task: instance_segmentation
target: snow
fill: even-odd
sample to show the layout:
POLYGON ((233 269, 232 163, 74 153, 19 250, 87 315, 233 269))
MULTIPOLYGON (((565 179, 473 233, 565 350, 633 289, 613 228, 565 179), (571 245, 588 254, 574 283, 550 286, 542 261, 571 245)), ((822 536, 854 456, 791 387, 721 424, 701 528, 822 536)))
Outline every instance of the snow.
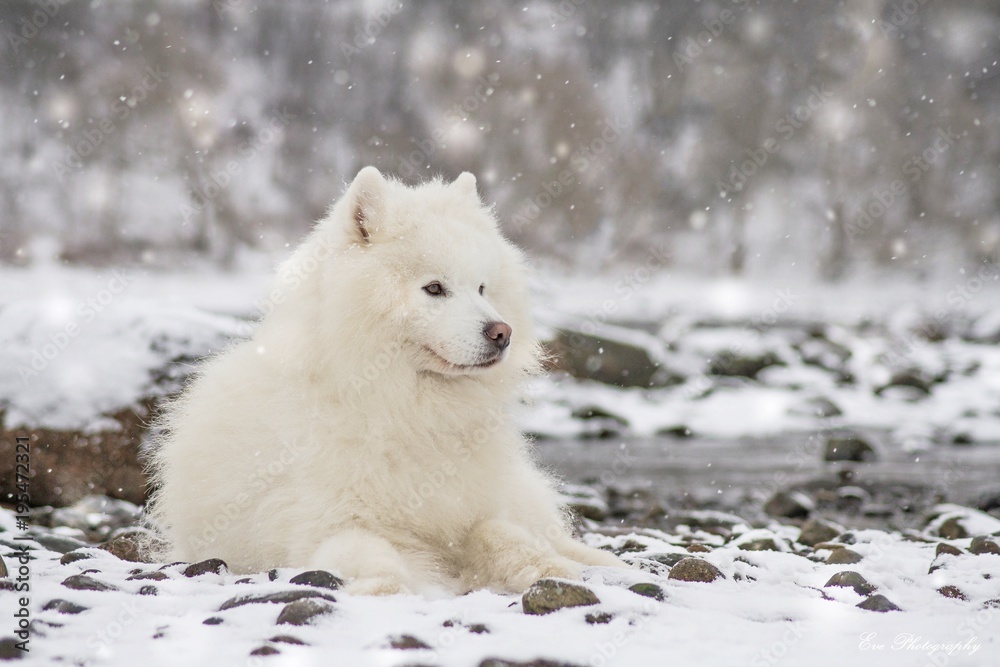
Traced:
MULTIPOLYGON (((30 607, 37 630, 30 643, 32 664, 52 664, 62 658, 89 665, 279 665, 322 664, 381 665, 433 664, 447 667, 473 665, 490 656, 523 661, 544 658, 580 665, 718 664, 839 666, 848 658, 852 664, 885 667, 920 664, 987 665, 1000 648, 1000 555, 962 556, 928 576, 936 545, 878 531, 861 531, 851 548, 866 557, 860 564, 845 567, 820 563, 790 552, 752 552, 739 550, 740 539, 702 555, 727 576, 712 583, 678 582, 637 570, 592 568, 585 573, 586 584, 600 599, 598 606, 564 609, 542 617, 523 614, 518 596, 479 591, 464 596, 432 598, 404 595, 382 598, 355 597, 335 591, 334 613, 317 618, 311 626, 276 626, 282 604, 251 604, 219 612, 224 602, 239 595, 272 593, 299 588, 287 582, 298 571, 282 569, 274 582, 266 574, 254 575, 248 585, 232 574, 183 577, 180 566, 141 565, 122 561, 99 549, 85 550, 92 558, 61 566, 58 555, 32 543, 30 607), (855 608, 864 598, 848 588, 823 587, 832 575, 846 569, 857 570, 903 611, 880 613, 855 608), (90 570, 94 578, 122 589, 108 592, 70 590, 59 583, 71 575, 90 570), (280 655, 251 657, 249 653, 277 635, 293 635, 307 646, 273 643, 280 655), (659 603, 626 590, 628 584, 651 581, 663 587, 667 600, 659 603), (57 597, 89 608, 74 616, 40 608, 57 597), (390 639, 404 634, 413 635, 431 648, 404 650, 390 648, 390 639), (132 570, 163 570, 169 578, 163 581, 126 580, 132 570), (968 601, 946 598, 935 590, 944 585, 956 586, 969 596, 968 601), (584 618, 594 612, 613 616, 607 624, 588 624, 584 618), (158 590, 156 595, 138 595, 139 588, 152 583, 158 590), (487 633, 469 631, 472 624, 485 624, 487 633), (222 618, 221 625, 204 625, 210 617, 222 618)), ((647 548, 633 556, 681 551, 678 536, 648 530, 631 538, 647 548)), ((0 614, 11 619, 17 596, 4 594, 0 614)), ((623 539, 590 534, 590 544, 612 544, 623 539)), ((14 527, 9 511, 0 512, 5 538, 14 527)), ((776 535, 768 529, 745 532, 744 538, 776 535)), ((967 549, 970 539, 949 542, 967 549)))
MULTIPOLYGON (((644 548, 625 557, 685 553, 691 539, 711 546, 711 552, 694 554, 716 565, 727 577, 708 584, 680 582, 639 570, 590 569, 584 579, 602 602, 595 608, 565 609, 540 618, 523 614, 518 596, 479 591, 464 596, 360 598, 336 592, 335 612, 303 627, 274 625, 282 604, 255 604, 219 612, 222 603, 236 596, 289 590, 293 570, 251 576, 249 585, 233 574, 183 577, 178 566, 166 566, 167 581, 128 581, 129 572, 163 567, 123 562, 101 550, 89 550, 92 558, 61 566, 58 555, 32 542, 30 607, 35 624, 30 665, 70 661, 90 665, 310 665, 475 665, 487 657, 521 660, 544 658, 586 666, 674 664, 808 665, 984 665, 1000 652, 1000 555, 950 557, 932 574, 938 525, 956 515, 973 534, 996 533, 1000 519, 959 506, 940 506, 937 519, 920 535, 864 530, 849 547, 864 557, 852 566, 829 565, 794 543, 799 529, 777 524, 752 526, 733 516, 735 541, 682 525, 673 533, 622 526, 612 532, 589 522, 583 539, 593 546, 621 547, 630 540, 644 548), (824 588, 833 573, 856 569, 903 611, 880 613, 855 608, 864 598, 848 588, 824 588), (70 575, 87 571, 121 591, 73 591, 60 584, 70 575), (626 590, 635 582, 657 582, 668 600, 659 603, 626 590), (40 608, 57 597, 89 608, 74 616, 40 608), (782 552, 743 551, 740 544, 772 536, 782 552), (389 647, 390 639, 411 634, 432 648, 404 650, 389 647), (946 598, 936 590, 946 585, 959 587, 969 600, 946 598), (595 611, 612 615, 608 623, 587 624, 585 617, 595 611), (300 638, 302 646, 267 641, 282 633, 300 638), (249 656, 267 643, 281 652, 271 656, 249 656), (136 594, 147 583, 159 589, 156 595, 136 594), (223 618, 221 625, 204 625, 210 616, 223 618), (471 632, 473 624, 484 624, 489 632, 471 632)), ((585 426, 570 413, 593 404, 628 419, 630 436, 651 435, 661 428, 683 426, 702 436, 731 437, 807 431, 843 424, 892 428, 913 442, 930 441, 941 428, 961 429, 981 441, 1000 442, 1000 350, 972 337, 913 347, 917 364, 949 378, 919 400, 873 393, 886 369, 879 359, 892 337, 912 326, 918 315, 885 318, 911 297, 894 288, 847 303, 834 288, 794 287, 788 316, 834 323, 828 337, 850 348, 858 386, 841 386, 822 367, 799 364, 783 336, 737 327, 731 319, 768 316, 782 288, 703 284, 700 293, 683 276, 659 277, 630 292, 604 330, 622 334, 620 321, 663 321, 659 333, 632 332, 621 336, 669 363, 700 369, 710 356, 735 345, 754 353, 771 351, 789 365, 766 368, 755 381, 737 378, 723 384, 699 371, 680 385, 657 390, 621 389, 557 375, 536 379, 521 418, 526 430, 555 437, 579 435, 585 426), (803 400, 821 395, 839 405, 844 416, 821 419, 810 413, 803 400), (871 335, 860 336, 854 327, 866 317, 887 325, 871 335), (715 329, 695 329, 698 321, 719 321, 715 329)), ((7 426, 93 429, 111 427, 108 415, 138 400, 176 388, 177 378, 156 382, 154 372, 173 361, 186 364, 248 333, 268 284, 272 258, 244 257, 230 274, 194 267, 169 273, 132 269, 116 274, 45 265, 25 270, 0 269, 0 398, 7 426), (38 374, 23 379, 16 371, 75 322, 76 331, 38 374), (103 308, 90 319, 81 310, 93 299, 103 308)), ((593 319, 589 309, 609 294, 612 278, 570 279, 544 271, 536 280, 542 330, 593 319)), ((9 568, 16 529, 9 511, 0 511, 0 542, 9 568)), ((985 292, 955 320, 974 322, 995 302, 985 292)), ((0 596, 0 617, 11 619, 18 595, 0 596)), ((971 539, 948 541, 966 550, 971 539)), ((928 298, 925 309, 941 305, 928 298)))

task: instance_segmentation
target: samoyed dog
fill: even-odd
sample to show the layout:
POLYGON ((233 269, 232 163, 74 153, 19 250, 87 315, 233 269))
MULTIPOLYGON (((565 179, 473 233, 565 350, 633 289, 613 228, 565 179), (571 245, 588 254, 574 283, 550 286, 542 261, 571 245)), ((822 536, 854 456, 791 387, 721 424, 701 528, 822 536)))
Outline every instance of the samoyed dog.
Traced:
POLYGON ((552 480, 533 463, 528 444, 511 421, 522 380, 539 370, 539 348, 533 335, 522 254, 502 236, 492 211, 481 203, 473 174, 464 173, 451 183, 436 181, 410 188, 367 166, 279 272, 268 302, 271 307, 252 338, 205 362, 183 394, 165 408, 150 465, 155 489, 150 512, 170 545, 168 557, 185 562, 219 556, 237 573, 280 567, 327 569, 347 579, 347 592, 374 594, 488 589, 519 593, 543 576, 577 578, 585 566, 624 566, 614 555, 575 542, 552 480))

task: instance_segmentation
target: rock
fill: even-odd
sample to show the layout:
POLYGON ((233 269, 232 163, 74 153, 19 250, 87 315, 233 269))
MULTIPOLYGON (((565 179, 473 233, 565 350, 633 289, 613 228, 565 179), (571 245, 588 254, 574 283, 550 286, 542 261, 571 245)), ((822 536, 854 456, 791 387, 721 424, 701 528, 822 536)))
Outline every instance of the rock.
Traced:
POLYGON ((964 553, 960 548, 941 542, 943 543, 938 543, 935 552, 935 556, 947 555, 960 556, 964 553))
POLYGON ((864 596, 872 594, 877 588, 868 582, 860 573, 853 571, 842 571, 833 575, 823 587, 844 587, 851 588, 858 594, 864 596))
POLYGON ((219 625, 223 623, 224 619, 220 617, 210 617, 201 622, 205 625, 213 626, 214 625, 219 625))
POLYGON ((599 624, 608 624, 614 617, 612 614, 604 612, 597 612, 595 613, 590 613, 586 614, 585 619, 587 623, 592 625, 599 624))
POLYGON ((870 494, 865 490, 856 486, 843 486, 837 489, 836 496, 836 505, 837 509, 843 512, 854 514, 861 512, 864 505, 871 500, 870 494))
POLYGON ((675 566, 680 561, 690 557, 687 553, 678 552, 676 553, 657 553, 644 555, 643 558, 671 567, 675 566))
POLYGON ((307 598, 288 603, 281 611, 277 619, 277 624, 286 624, 299 626, 304 625, 311 624, 315 618, 331 613, 334 609, 331 605, 325 602, 307 598))
POLYGON ((60 563, 65 565, 87 559, 93 559, 93 555, 82 550, 76 550, 65 553, 60 559, 60 563))
POLYGON ((186 577, 191 578, 211 573, 218 574, 224 574, 228 572, 228 566, 223 560, 216 558, 212 558, 187 566, 181 573, 186 577))
POLYGON ((264 645, 255 649, 250 652, 249 656, 267 656, 280 654, 280 651, 276 648, 268 645, 264 645))
POLYGON ((272 569, 268 571, 268 580, 270 581, 274 581, 278 579, 279 573, 277 569, 272 569))
POLYGON ((151 585, 145 585, 141 587, 138 592, 139 595, 152 596, 158 595, 158 590, 155 586, 150 584, 151 585))
POLYGON ((567 663, 541 658, 525 662, 520 662, 497 658, 487 658, 479 663, 478 667, 582 667, 577 664, 567 663))
POLYGON ((834 539, 845 530, 836 524, 822 519, 811 519, 803 525, 797 541, 801 544, 812 547, 823 542, 828 542, 834 539))
POLYGON ((0 639, 0 660, 12 660, 23 659, 27 653, 19 649, 16 645, 23 640, 13 637, 4 637, 0 639))
POLYGON ((941 595, 947 598, 958 599, 964 601, 968 601, 968 597, 959 589, 952 585, 946 585, 937 589, 937 592, 941 595))
POLYGON ((304 585, 333 590, 338 590, 344 585, 343 581, 329 572, 322 570, 310 570, 294 576, 290 579, 290 583, 298 585, 304 585))
POLYGON ((653 583, 638 583, 629 587, 628 589, 636 594, 662 602, 666 599, 666 595, 661 587, 653 583))
POLYGON ((536 582, 522 595, 522 606, 524 613, 534 615, 544 615, 565 608, 599 604, 600 601, 594 593, 584 586, 574 583, 553 579, 546 578, 536 582))
POLYGON ((469 631, 474 634, 489 634, 490 632, 489 628, 484 624, 478 623, 474 623, 466 626, 469 631))
POLYGON ((848 548, 834 549, 826 561, 829 564, 855 564, 861 562, 864 558, 858 553, 848 548))
POLYGON ((802 414, 822 418, 829 418, 839 416, 843 414, 841 409, 829 399, 824 397, 815 397, 809 399, 801 406, 793 410, 792 414, 802 414))
POLYGON ((786 551, 786 549, 782 549, 775 540, 775 538, 766 537, 747 541, 739 544, 738 549, 746 551, 786 551))
POLYGON ((104 583, 84 574, 70 576, 62 582, 62 585, 73 590, 108 591, 116 591, 120 589, 112 585, 104 583))
POLYGON ((699 543, 693 543, 686 546, 686 550, 690 553, 709 553, 713 550, 709 546, 699 543))
POLYGON ((725 580, 725 575, 714 565, 702 559, 693 557, 688 557, 679 561, 671 569, 668 575, 668 579, 680 581, 693 582, 711 582, 721 578, 725 580))
POLYGON ((768 500, 764 507, 764 511, 771 516, 795 519, 802 519, 807 518, 815 506, 812 500, 803 493, 796 491, 778 491, 768 500))
POLYGON ((577 515, 595 521, 603 521, 608 515, 609 509, 607 504, 599 492, 588 486, 574 485, 565 485, 562 489, 563 501, 567 507, 577 515))
POLYGON ((45 533, 31 534, 31 539, 47 549, 61 554, 65 554, 82 548, 88 548, 88 544, 79 540, 70 537, 45 533))
POLYGON ((143 552, 141 539, 147 537, 145 531, 132 531, 118 536, 100 545, 99 548, 110 553, 120 559, 131 562, 146 563, 152 562, 147 558, 143 552))
POLYGON ((75 615, 88 610, 88 608, 63 599, 54 599, 45 604, 42 609, 46 611, 50 610, 54 610, 61 614, 68 614, 75 615))
POLYGON ((659 388, 681 383, 685 378, 665 368, 663 361, 663 342, 645 332, 603 324, 597 332, 587 333, 568 327, 559 330, 549 347, 555 360, 555 369, 564 371, 577 378, 594 380, 606 384, 623 387, 659 388))
POLYGON ((923 370, 915 368, 909 368, 907 369, 901 369, 893 372, 888 382, 874 390, 875 395, 880 396, 884 394, 888 389, 895 387, 904 387, 911 388, 917 392, 917 395, 930 395, 935 379, 923 370))
POLYGON ((876 594, 868 597, 867 599, 856 605, 859 608, 871 611, 882 612, 897 611, 901 611, 901 609, 881 594, 876 594))
POLYGON ((658 436, 671 437, 681 439, 687 439, 694 436, 693 430, 689 427, 682 424, 677 425, 662 427, 656 430, 655 434, 658 436))
POLYGON ((307 643, 291 635, 277 635, 266 640, 272 643, 281 643, 291 645, 309 646, 307 643))
POLYGON ((729 377, 742 377, 753 379, 765 368, 776 365, 784 365, 781 359, 772 352, 768 351, 757 354, 742 353, 729 350, 725 350, 712 357, 708 367, 708 374, 729 377))
POLYGON ((389 638, 389 644, 391 648, 403 650, 426 649, 430 649, 431 647, 421 640, 411 635, 405 634, 397 637, 393 637, 389 638))
POLYGON ((824 454, 824 461, 831 462, 841 461, 860 462, 874 461, 877 457, 875 448, 866 440, 857 434, 833 434, 826 439, 824 454))
POLYGON ((951 540, 968 538, 969 535, 966 529, 962 524, 962 517, 954 516, 944 520, 937 528, 937 534, 942 538, 951 540))
POLYGON ((129 576, 126 580, 130 581, 135 580, 142 580, 163 581, 171 578, 163 571, 154 571, 148 572, 140 573, 129 576))
POLYGON ((969 552, 976 555, 991 554, 995 554, 1000 555, 1000 541, 996 538, 992 536, 978 536, 973 538, 969 548, 969 552))
POLYGON ((270 603, 278 603, 285 604, 308 598, 314 598, 336 603, 336 599, 330 594, 304 588, 299 590, 280 591, 275 593, 234 597, 227 601, 220 607, 219 612, 249 604, 270 603))

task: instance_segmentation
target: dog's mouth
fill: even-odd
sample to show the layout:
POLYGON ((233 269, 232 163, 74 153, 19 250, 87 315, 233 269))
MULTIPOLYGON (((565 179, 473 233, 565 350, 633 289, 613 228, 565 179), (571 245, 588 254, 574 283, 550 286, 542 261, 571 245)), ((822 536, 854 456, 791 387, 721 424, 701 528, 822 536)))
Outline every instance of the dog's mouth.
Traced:
POLYGON ((424 347, 428 353, 442 368, 442 372, 450 374, 463 374, 488 369, 500 363, 506 354, 502 351, 498 352, 493 356, 472 364, 458 364, 450 361, 428 346, 424 347))

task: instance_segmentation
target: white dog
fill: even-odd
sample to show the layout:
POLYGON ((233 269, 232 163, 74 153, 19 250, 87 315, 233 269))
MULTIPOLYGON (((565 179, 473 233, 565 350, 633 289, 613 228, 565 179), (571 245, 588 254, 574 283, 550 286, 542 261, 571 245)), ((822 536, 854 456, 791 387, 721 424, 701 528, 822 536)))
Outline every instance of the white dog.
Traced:
POLYGON ((323 568, 348 578, 350 592, 376 594, 485 588, 518 593, 543 576, 578 577, 584 565, 623 565, 615 556, 573 541, 553 482, 534 465, 527 444, 510 421, 522 379, 538 370, 538 347, 531 328, 522 255, 501 235, 492 212, 480 203, 473 174, 464 173, 449 185, 436 180, 411 189, 368 167, 361 171, 342 198, 281 269, 264 319, 253 337, 207 362, 181 397, 167 407, 151 465, 156 489, 150 510, 179 561, 221 557, 234 571, 248 572, 277 567, 323 568))

